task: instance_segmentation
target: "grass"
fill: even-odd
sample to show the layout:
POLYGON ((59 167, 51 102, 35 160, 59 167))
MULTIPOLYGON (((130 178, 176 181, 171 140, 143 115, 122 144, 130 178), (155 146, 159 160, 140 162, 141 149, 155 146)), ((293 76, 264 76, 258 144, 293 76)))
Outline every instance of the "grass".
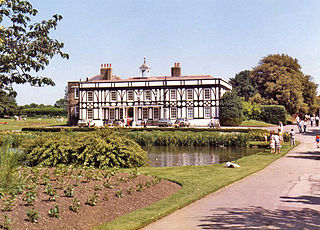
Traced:
POLYGON ((195 166, 173 167, 147 167, 139 169, 139 172, 150 175, 157 176, 176 182, 182 185, 182 188, 177 193, 150 206, 140 209, 109 222, 94 228, 95 229, 138 229, 171 213, 178 209, 183 207, 207 195, 260 170, 264 168, 272 162, 284 155, 293 148, 287 142, 283 146, 281 154, 270 154, 267 150, 263 150, 259 154, 243 157, 235 162, 241 166, 240 168, 224 168, 223 165, 195 166))
POLYGON ((247 121, 243 121, 240 126, 245 127, 272 127, 276 126, 276 125, 264 122, 265 121, 249 120, 245 120, 247 121))
POLYGON ((20 121, 16 121, 12 119, 0 119, 0 131, 6 131, 21 130, 22 128, 31 127, 44 127, 49 126, 66 125, 67 121, 65 118, 63 122, 59 121, 58 121, 54 118, 50 119, 27 118, 27 120, 26 121, 22 120, 20 121), (5 122, 7 122, 7 124, 1 124, 5 122))

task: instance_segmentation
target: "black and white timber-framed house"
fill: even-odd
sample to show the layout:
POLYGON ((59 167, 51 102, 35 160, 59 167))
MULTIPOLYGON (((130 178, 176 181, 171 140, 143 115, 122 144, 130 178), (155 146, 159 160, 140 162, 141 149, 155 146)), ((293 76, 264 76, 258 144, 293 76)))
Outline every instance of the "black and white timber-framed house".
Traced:
POLYGON ((102 64, 100 70, 100 75, 95 76, 84 81, 74 81, 68 82, 68 125, 76 125, 79 120, 93 120, 98 127, 111 121, 114 122, 120 120, 127 122, 129 119, 132 125, 140 125, 142 121, 147 120, 148 125, 157 125, 157 120, 165 118, 174 121, 178 118, 187 118, 191 125, 200 126, 207 126, 212 118, 219 119, 219 102, 222 95, 227 91, 231 90, 231 85, 222 79, 213 77, 209 75, 199 75, 185 76, 181 75, 181 68, 180 63, 175 63, 171 70, 171 76, 160 76, 158 77, 150 76, 150 69, 145 60, 140 68, 141 76, 127 79, 122 79, 112 75, 112 69, 111 64, 102 64))

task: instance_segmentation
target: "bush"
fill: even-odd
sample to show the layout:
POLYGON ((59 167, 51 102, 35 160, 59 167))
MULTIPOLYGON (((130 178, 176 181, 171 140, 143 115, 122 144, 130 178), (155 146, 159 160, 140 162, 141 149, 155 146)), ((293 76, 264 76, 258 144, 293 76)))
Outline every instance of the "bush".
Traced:
POLYGON ((14 149, 11 148, 11 141, 7 139, 3 143, 0 148, 0 189, 8 193, 10 192, 15 193, 20 189, 24 182, 24 180, 22 176, 21 176, 19 172, 22 165, 23 154, 21 151, 14 149))
POLYGON ((242 101, 243 115, 243 119, 246 120, 259 120, 260 118, 261 110, 259 105, 258 104, 245 101, 242 101))
POLYGON ((280 105, 262 105, 260 106, 261 110, 260 119, 265 122, 275 124, 279 124, 279 122, 282 122, 283 124, 287 124, 286 117, 286 111, 284 106, 280 105))
POLYGON ((122 167, 126 168, 133 167, 138 167, 147 165, 147 158, 146 153, 138 144, 122 135, 116 135, 116 133, 108 130, 102 130, 97 132, 77 133, 70 133, 66 132, 56 133, 42 133, 21 146, 26 154, 26 161, 28 165, 33 166, 37 165, 46 166, 52 166, 60 164, 70 165, 71 164, 93 166, 98 168, 107 167, 122 167))
POLYGON ((221 99, 219 106, 219 116, 220 124, 224 126, 237 126, 241 124, 242 122, 242 115, 243 117, 242 110, 242 103, 240 98, 235 91, 230 91, 232 92, 226 92, 221 99))

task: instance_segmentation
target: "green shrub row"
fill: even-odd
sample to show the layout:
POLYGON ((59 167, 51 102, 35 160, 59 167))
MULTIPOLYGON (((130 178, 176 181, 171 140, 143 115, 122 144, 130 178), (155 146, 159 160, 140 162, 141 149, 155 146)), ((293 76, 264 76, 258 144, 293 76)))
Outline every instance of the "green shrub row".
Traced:
POLYGON ((171 145, 180 146, 247 146, 248 142, 248 135, 241 133, 229 133, 207 132, 202 132, 180 131, 173 132, 167 131, 153 131, 149 132, 145 131, 128 132, 126 135, 135 141, 140 145, 143 146, 155 145, 160 146, 167 146, 171 145))
POLYGON ((96 132, 78 133, 65 132, 57 133, 42 133, 34 137, 30 138, 21 145, 22 150, 25 152, 26 163, 30 166, 34 166, 38 165, 43 166, 52 166, 60 164, 71 165, 69 164, 92 166, 99 168, 106 167, 121 167, 123 168, 138 167, 147 165, 147 159, 146 152, 136 143, 130 139, 107 130, 101 130, 96 132))

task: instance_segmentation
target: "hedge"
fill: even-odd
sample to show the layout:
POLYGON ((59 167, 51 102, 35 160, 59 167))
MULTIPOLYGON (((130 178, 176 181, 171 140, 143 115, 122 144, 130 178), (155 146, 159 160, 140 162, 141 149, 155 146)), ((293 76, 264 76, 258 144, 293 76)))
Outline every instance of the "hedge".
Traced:
POLYGON ((62 108, 45 107, 43 108, 33 108, 23 109, 21 113, 31 117, 37 116, 41 116, 45 115, 50 116, 65 116, 67 115, 67 111, 66 110, 62 108))
POLYGON ((285 125, 287 123, 286 118, 286 111, 284 106, 280 105, 261 105, 261 110, 260 119, 265 122, 275 124, 279 124, 279 122, 281 122, 285 125))

